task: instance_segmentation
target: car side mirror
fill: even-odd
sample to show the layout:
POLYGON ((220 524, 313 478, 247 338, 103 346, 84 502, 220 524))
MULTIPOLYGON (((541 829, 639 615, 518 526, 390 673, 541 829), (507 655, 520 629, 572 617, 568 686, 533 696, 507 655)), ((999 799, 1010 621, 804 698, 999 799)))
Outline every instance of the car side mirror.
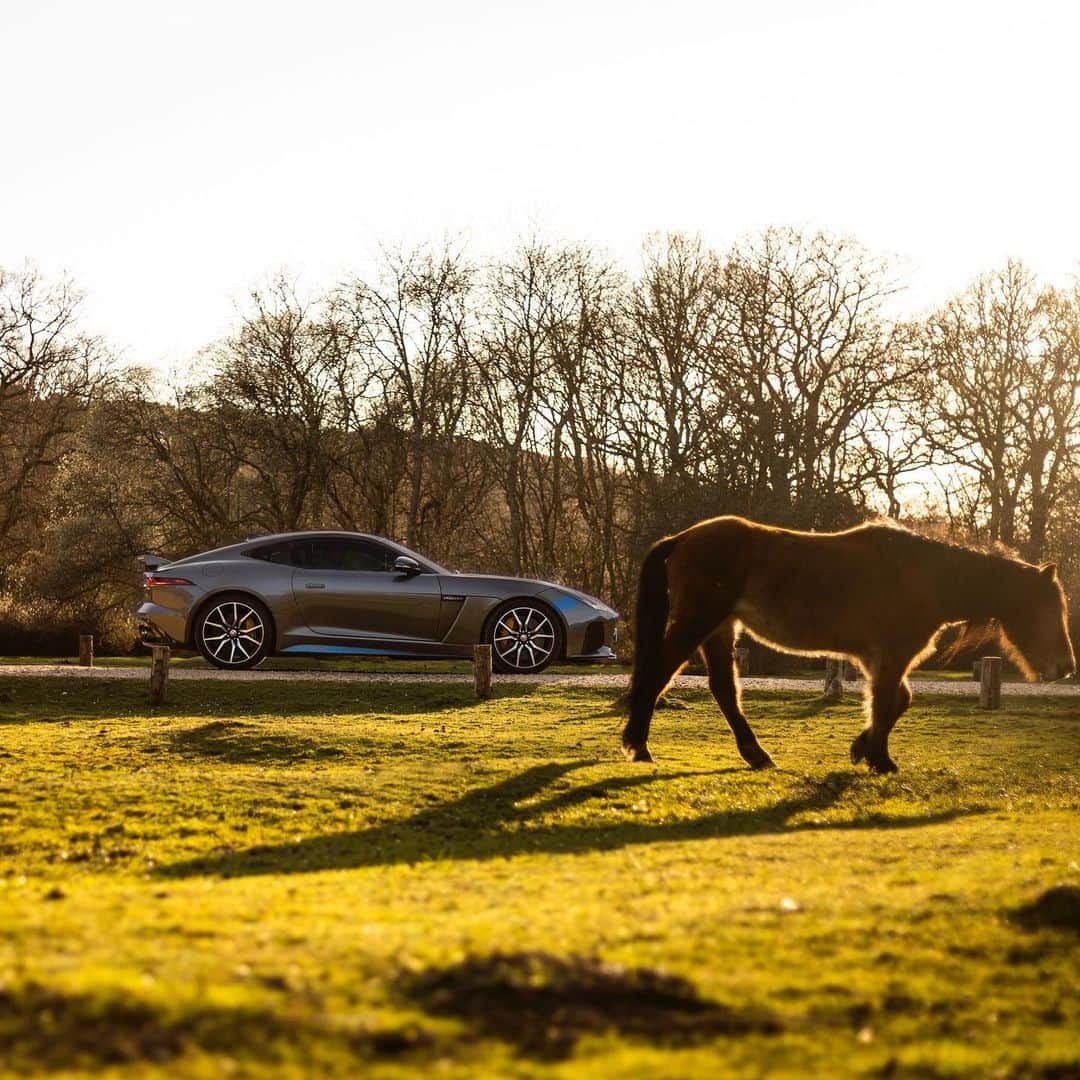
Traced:
POLYGON ((422 573, 422 568, 416 560, 408 556, 399 556, 394 561, 393 568, 395 572, 407 576, 412 576, 422 573))

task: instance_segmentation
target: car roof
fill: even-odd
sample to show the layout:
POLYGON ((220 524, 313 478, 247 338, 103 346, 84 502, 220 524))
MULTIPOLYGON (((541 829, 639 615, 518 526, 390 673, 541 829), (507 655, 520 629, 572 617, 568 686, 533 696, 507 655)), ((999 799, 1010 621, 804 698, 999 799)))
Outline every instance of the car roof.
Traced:
POLYGON ((356 539, 357 538, 387 543, 398 546, 396 542, 385 537, 355 531, 335 529, 315 529, 273 533, 259 533, 250 535, 240 542, 236 546, 248 543, 262 543, 267 541, 324 537, 340 537, 356 539))
POLYGON ((447 569, 428 557, 420 554, 389 538, 377 535, 346 530, 319 529, 251 535, 236 543, 201 552, 172 561, 168 565, 190 564, 217 557, 222 557, 232 553, 241 554, 270 543, 329 537, 369 541, 385 545, 399 553, 416 559, 435 573, 451 573, 447 569))

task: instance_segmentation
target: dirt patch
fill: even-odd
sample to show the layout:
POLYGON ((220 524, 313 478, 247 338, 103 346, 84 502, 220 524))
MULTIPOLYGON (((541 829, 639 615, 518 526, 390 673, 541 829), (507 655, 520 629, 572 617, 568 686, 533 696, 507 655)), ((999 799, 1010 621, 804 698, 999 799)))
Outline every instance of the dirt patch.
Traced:
POLYGON ((1032 930, 1047 928, 1065 930, 1080 934, 1080 887, 1069 885, 1060 885, 1048 889, 1031 902, 1015 910, 1011 916, 1014 921, 1025 929, 1032 930))
POLYGON ((141 1059, 161 1062, 172 1060, 182 1052, 185 1034, 175 1026, 163 1022, 153 1007, 137 1002, 96 1000, 88 996, 65 994, 32 984, 18 991, 0 990, 0 1031, 7 1046, 16 1045, 23 1039, 23 1056, 41 1068, 52 1069, 68 1067, 76 1061, 115 1065, 141 1059))
POLYGON ((782 1024, 771 1014, 736 1009, 702 998, 689 980, 645 968, 628 968, 587 958, 562 958, 538 951, 475 957, 445 968, 432 969, 404 978, 399 986, 408 998, 432 1014, 464 1020, 477 1034, 513 1043, 520 1053, 550 1059, 567 1058, 583 1035, 609 1031, 663 1045, 685 1045, 708 1041, 719 1036, 778 1033, 782 1024))
POLYGON ((165 1066, 195 1048, 210 1053, 249 1054, 262 1060, 277 1060, 285 1046, 320 1041, 334 1043, 345 1053, 363 1058, 393 1058, 428 1049, 433 1041, 428 1033, 414 1026, 405 1029, 368 1027, 354 1022, 333 1026, 278 1014, 270 1010, 208 1008, 179 1012, 134 999, 67 993, 31 982, 17 989, 0 989, 0 1043, 5 1067, 15 1075, 150 1062, 165 1066))

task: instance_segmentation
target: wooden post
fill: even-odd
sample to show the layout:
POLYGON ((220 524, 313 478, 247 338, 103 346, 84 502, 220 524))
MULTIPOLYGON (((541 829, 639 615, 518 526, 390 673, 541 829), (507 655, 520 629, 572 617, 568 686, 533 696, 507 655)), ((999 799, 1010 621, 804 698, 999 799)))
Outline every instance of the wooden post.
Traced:
POLYGON ((824 696, 831 700, 838 701, 843 698, 844 690, 842 674, 843 670, 843 661, 831 659, 826 659, 824 696))
POLYGON ((743 647, 734 649, 734 656, 737 673, 741 676, 749 676, 751 671, 750 658, 750 649, 743 647))
POLYGON ((1000 709, 1001 697, 1001 658, 988 656, 981 659, 981 673, 979 705, 985 709, 1000 709))
POLYGON ((474 684, 476 696, 483 700, 490 699, 492 694, 492 647, 488 645, 476 645, 474 649, 474 684))
POLYGON ((79 665, 85 667, 93 667, 94 654, 93 645, 93 635, 79 635, 79 665))
POLYGON ((150 676, 150 700, 152 704, 160 704, 165 702, 166 697, 170 651, 167 646, 152 646, 152 660, 150 676))

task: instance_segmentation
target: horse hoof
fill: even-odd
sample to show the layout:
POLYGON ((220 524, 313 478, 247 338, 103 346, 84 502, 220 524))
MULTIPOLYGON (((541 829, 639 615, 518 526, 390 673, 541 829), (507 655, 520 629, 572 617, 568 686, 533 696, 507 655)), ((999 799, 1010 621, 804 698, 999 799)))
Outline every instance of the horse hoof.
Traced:
POLYGON ((754 745, 745 748, 739 747, 741 756, 751 769, 756 770, 775 768, 775 763, 767 751, 755 743, 754 745))
POLYGON ((881 760, 868 761, 869 771, 874 774, 881 775, 896 773, 898 772, 898 765, 890 758, 887 757, 881 760))
POLYGON ((867 741, 865 733, 861 733, 852 743, 850 749, 850 756, 852 764, 857 765, 867 758, 866 741, 867 741))
POLYGON ((647 744, 641 744, 640 746, 624 745, 623 750, 624 754, 629 761, 636 762, 652 763, 654 760, 648 748, 647 744))

